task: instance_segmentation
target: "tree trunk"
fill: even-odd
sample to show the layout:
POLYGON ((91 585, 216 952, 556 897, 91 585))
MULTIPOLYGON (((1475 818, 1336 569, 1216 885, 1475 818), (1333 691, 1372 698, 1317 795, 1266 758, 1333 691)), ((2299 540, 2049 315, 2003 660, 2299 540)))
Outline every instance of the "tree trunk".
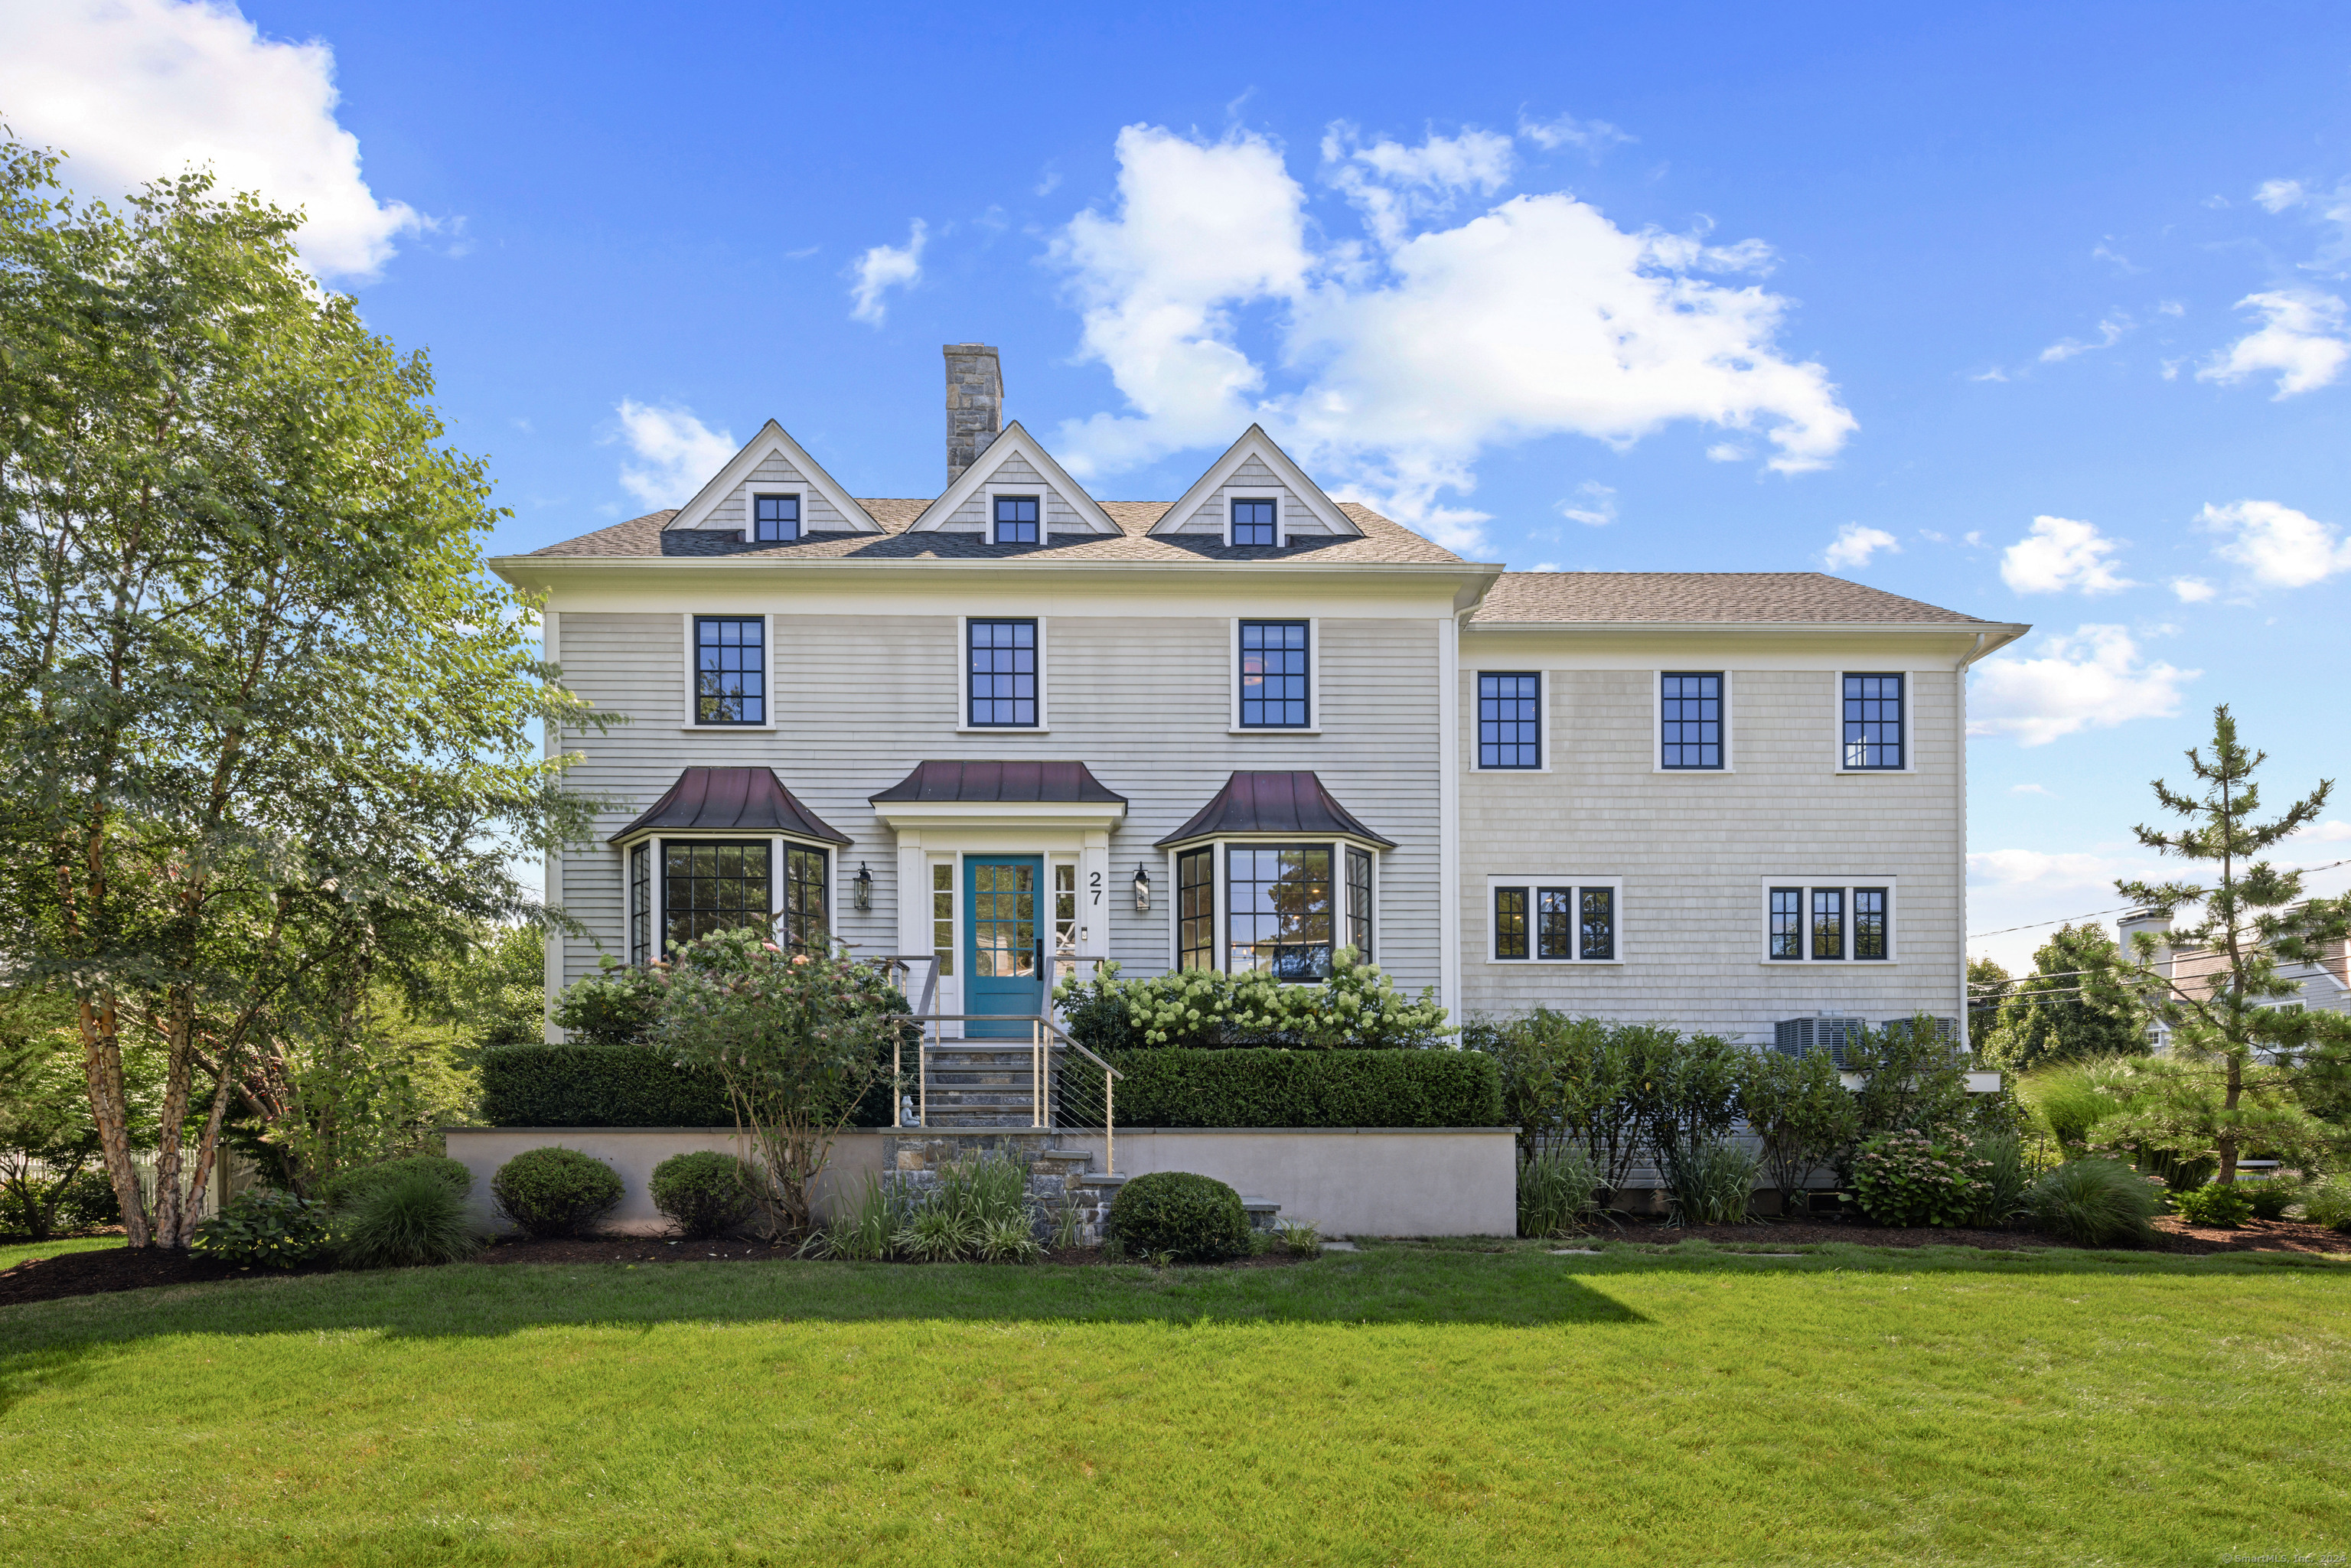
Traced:
POLYGON ((104 1160, 122 1211, 127 1245, 135 1249, 152 1245, 146 1208, 131 1159, 128 1134, 128 1112, 115 1006, 110 997, 100 1003, 84 999, 79 1006, 80 1027, 85 1051, 85 1073, 104 1160))
MULTIPOLYGON (((2219 1169, 2214 1179, 2218 1185, 2234 1185, 2239 1150, 2234 1134, 2225 1134, 2216 1140, 2220 1158, 2219 1169)), ((2228 1056, 2224 1107, 2231 1113, 2238 1108, 2242 1090, 2242 1058, 2232 1051, 2228 1056)))

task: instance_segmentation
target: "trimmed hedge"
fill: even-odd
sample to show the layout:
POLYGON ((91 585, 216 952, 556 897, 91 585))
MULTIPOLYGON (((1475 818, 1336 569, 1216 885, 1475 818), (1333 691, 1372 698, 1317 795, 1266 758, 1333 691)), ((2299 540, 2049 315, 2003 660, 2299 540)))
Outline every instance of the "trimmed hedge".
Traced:
MULTIPOLYGON (((483 1052, 484 1119, 494 1126, 518 1127, 735 1127, 737 1122, 724 1086, 713 1078, 679 1069, 657 1051, 643 1046, 528 1045, 496 1047, 483 1052)), ((885 1071, 850 1120, 851 1126, 883 1126, 891 1124, 891 1092, 885 1071)))
POLYGON ((1107 1059, 1123 1072, 1114 1094, 1118 1124, 1134 1127, 1492 1127, 1502 1124, 1499 1069, 1492 1058, 1480 1052, 1447 1050, 1318 1051, 1154 1048, 1112 1053, 1107 1059))

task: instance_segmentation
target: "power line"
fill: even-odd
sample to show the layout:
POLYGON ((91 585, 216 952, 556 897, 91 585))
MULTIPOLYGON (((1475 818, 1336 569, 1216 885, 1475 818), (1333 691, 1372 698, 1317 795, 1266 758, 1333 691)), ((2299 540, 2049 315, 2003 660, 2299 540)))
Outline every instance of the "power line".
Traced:
MULTIPOLYGON (((1968 940, 2071 923, 2079 920, 2097 918, 2108 915, 2127 913, 2141 907, 2137 904, 2098 911, 1980 933, 1969 934, 1968 940)), ((2307 874, 2351 864, 2351 858, 2313 866, 2285 868, 2298 874, 2307 874)))

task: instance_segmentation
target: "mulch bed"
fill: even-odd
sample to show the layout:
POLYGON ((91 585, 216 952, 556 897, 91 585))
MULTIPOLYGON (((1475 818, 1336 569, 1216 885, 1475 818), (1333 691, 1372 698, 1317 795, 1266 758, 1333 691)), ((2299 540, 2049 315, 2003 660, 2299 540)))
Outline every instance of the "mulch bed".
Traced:
MULTIPOLYGON (((1771 1220, 1742 1226, 1668 1227, 1660 1220, 1637 1218, 1626 1221, 1620 1232, 1603 1228, 1594 1236, 1664 1245, 1692 1238, 1716 1242, 1788 1244, 1847 1243, 1886 1247, 1968 1246, 1989 1249, 2062 1249, 2065 1245, 2042 1234, 2025 1231, 1951 1228, 1880 1228, 1864 1220, 1821 1217, 1800 1221, 1771 1220)), ((2351 1253, 2351 1236, 2302 1221, 2250 1219, 2236 1229, 2193 1226, 2179 1216, 2163 1216, 2153 1221, 2159 1237, 2156 1251, 2192 1256, 2226 1252, 2285 1251, 2310 1253, 2351 1253)))
MULTIPOLYGON (((659 1263, 728 1260, 788 1260, 799 1256, 793 1247, 745 1240, 684 1241, 658 1237, 602 1237, 575 1239, 537 1240, 511 1238, 496 1239, 475 1259, 484 1263, 659 1263)), ((1096 1266, 1112 1262, 1098 1247, 1048 1250, 1041 1261, 1066 1266, 1096 1266)), ((1284 1267, 1299 1260, 1278 1249, 1264 1255, 1234 1260, 1228 1267, 1252 1268, 1284 1267)))

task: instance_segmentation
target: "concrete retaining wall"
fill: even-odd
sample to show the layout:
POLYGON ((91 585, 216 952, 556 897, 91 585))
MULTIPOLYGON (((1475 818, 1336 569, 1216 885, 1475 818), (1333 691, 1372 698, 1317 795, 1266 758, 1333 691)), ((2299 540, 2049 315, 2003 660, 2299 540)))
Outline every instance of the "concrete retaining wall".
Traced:
MULTIPOLYGON (((1185 1169, 1221 1179, 1245 1195, 1280 1203, 1282 1218, 1314 1220, 1325 1236, 1511 1235, 1516 1227, 1513 1132, 1507 1129, 1120 1129, 1116 1135, 1116 1175, 1185 1169)), ((497 1166, 527 1149, 552 1145, 576 1149, 610 1165, 622 1178, 625 1195, 605 1228, 635 1234, 658 1234, 669 1228, 646 1193, 652 1169, 672 1155, 705 1149, 741 1154, 737 1136, 722 1129, 551 1128, 447 1129, 446 1152, 473 1172, 475 1218, 486 1230, 507 1228, 492 1214, 488 1186, 497 1166)), ((841 1197, 861 1192, 865 1176, 882 1171, 888 1132, 858 1130, 839 1137, 815 1197, 820 1215, 841 1197)), ((1065 1132, 1057 1140, 1064 1149, 1090 1148, 1095 1171, 1105 1169, 1102 1135, 1065 1132)))

